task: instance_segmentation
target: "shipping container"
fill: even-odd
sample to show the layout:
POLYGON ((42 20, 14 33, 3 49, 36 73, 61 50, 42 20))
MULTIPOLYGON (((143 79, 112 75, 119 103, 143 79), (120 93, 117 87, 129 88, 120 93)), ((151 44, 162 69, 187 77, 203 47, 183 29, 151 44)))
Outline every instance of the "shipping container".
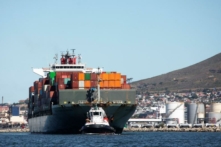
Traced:
POLYGON ((103 88, 108 88, 109 87, 108 84, 109 86, 108 82, 109 81, 101 81, 100 83, 100 87, 103 88))
POLYGON ((114 83, 115 88, 121 88, 121 81, 119 80, 115 80, 114 83))
POLYGON ((61 78, 57 80, 59 81, 56 83, 60 84, 64 84, 64 80, 65 79, 61 78))
POLYGON ((84 88, 84 81, 79 81, 79 88, 84 88))
POLYGON ((131 88, 129 84, 122 84, 122 89, 130 89, 131 88))
POLYGON ((92 88, 96 88, 97 86, 97 81, 89 81, 91 82, 91 86, 92 88))
POLYGON ((121 79, 121 74, 119 73, 115 73, 115 80, 120 81, 121 79))
POLYGON ((82 81, 86 79, 85 78, 84 73, 79 73, 78 78, 78 80, 82 81))
POLYGON ((115 80, 115 73, 109 73, 108 76, 108 80, 110 81, 115 80))
POLYGON ((123 80, 123 84, 126 84, 127 83, 126 79, 127 81, 126 76, 127 75, 121 75, 121 77, 123 80))
POLYGON ((89 73, 85 73, 84 76, 85 76, 85 80, 91 80, 91 74, 89 73))
POLYGON ((104 82, 106 80, 107 82, 108 78, 108 74, 106 73, 101 73, 100 77, 104 82))
POLYGON ((78 81, 79 79, 79 72, 72 72, 71 76, 71 80, 74 81, 78 81))
POLYGON ((50 79, 54 78, 56 76, 56 72, 49 72, 49 74, 48 74, 50 79))
POLYGON ((71 86, 72 89, 78 89, 79 87, 79 81, 72 81, 71 86))
POLYGON ((110 88, 114 88, 116 86, 114 85, 115 81, 111 80, 112 81, 108 81, 108 87, 110 88))
POLYGON ((90 88, 91 86, 91 81, 84 81, 84 87, 86 88, 90 88))
POLYGON ((34 92, 34 86, 30 86, 32 87, 29 87, 29 92, 34 92))
POLYGON ((11 115, 14 116, 19 116, 19 107, 17 106, 11 106, 11 115))
POLYGON ((91 73, 91 81, 97 81, 97 74, 95 73, 91 73))
POLYGON ((63 84, 59 84, 58 86, 58 90, 66 89, 64 88, 67 87, 63 84))

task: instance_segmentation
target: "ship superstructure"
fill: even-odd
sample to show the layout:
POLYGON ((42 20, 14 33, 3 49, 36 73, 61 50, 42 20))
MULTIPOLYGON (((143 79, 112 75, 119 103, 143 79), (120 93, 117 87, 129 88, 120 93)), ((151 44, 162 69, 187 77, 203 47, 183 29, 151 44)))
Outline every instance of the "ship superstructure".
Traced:
POLYGON ((104 72, 102 68, 87 68, 85 64, 81 63, 81 55, 75 56, 74 49, 72 55, 67 51, 66 54, 61 54, 60 64, 57 63, 57 54, 55 57, 55 63, 49 66, 49 68, 34 68, 33 71, 42 77, 39 80, 34 82, 33 86, 29 87, 29 110, 28 114, 29 120, 30 131, 38 133, 79 133, 80 128, 85 124, 87 113, 95 102, 96 104, 104 110, 110 122, 109 123, 116 131, 116 133, 121 133, 126 122, 132 115, 136 109, 135 94, 135 90, 130 88, 130 86, 127 82, 126 75, 121 75, 121 73, 115 72, 104 72), (100 90, 98 98, 96 95, 97 90, 100 90))

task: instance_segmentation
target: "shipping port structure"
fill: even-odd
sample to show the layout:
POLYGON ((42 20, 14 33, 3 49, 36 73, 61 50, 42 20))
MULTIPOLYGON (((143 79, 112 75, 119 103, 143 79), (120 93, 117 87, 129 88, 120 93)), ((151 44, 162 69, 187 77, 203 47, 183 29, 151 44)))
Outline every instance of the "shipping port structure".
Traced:
MULTIPOLYGON (((169 127, 178 128, 194 128, 215 127, 221 127, 221 103, 217 102, 212 103, 210 104, 210 108, 207 112, 206 109, 206 104, 202 103, 197 103, 193 102, 189 103, 179 102, 168 102, 164 104, 165 112, 161 111, 160 115, 164 115, 163 116, 155 119, 141 118, 133 118, 129 119, 127 123, 129 127, 142 128, 149 128, 153 127, 157 128, 160 127, 164 127, 171 128, 169 127)), ((162 103, 159 107, 158 108, 162 107, 162 103)))
POLYGON ((116 72, 106 72, 101 68, 87 68, 85 64, 81 63, 81 55, 75 56, 74 51, 71 55, 67 50, 66 54, 61 55, 60 63, 57 63, 58 58, 56 54, 55 59, 55 63, 48 68, 33 68, 33 72, 41 76, 38 81, 34 81, 33 86, 29 87, 28 121, 31 133, 49 133, 70 134, 80 133, 81 127, 85 124, 87 117, 87 113, 95 103, 104 110, 108 118, 110 126, 116 130, 116 133, 122 133, 124 127, 129 118, 132 116, 136 109, 137 104, 135 100, 136 94, 135 89, 132 89, 127 81, 126 75, 116 72), (99 84, 100 90, 99 95, 100 101, 97 100, 97 87, 99 84), (101 80, 98 80, 98 73, 99 75, 101 80))

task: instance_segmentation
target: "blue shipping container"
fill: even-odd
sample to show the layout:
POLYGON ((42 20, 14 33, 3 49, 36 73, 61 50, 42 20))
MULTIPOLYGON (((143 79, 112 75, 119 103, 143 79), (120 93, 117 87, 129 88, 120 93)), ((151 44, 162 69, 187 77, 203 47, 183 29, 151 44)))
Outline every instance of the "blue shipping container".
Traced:
POLYGON ((12 106, 11 112, 12 116, 19 116, 19 107, 17 106, 12 106))

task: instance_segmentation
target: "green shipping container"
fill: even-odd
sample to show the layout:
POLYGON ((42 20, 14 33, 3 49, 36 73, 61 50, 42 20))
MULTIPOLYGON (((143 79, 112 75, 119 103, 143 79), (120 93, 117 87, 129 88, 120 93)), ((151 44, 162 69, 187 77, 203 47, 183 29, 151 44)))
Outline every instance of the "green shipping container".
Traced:
POLYGON ((85 76, 85 80, 91 80, 91 76, 90 73, 86 73, 84 74, 85 76))
POLYGON ((56 76, 56 72, 49 72, 49 77, 50 79, 55 77, 56 76))

